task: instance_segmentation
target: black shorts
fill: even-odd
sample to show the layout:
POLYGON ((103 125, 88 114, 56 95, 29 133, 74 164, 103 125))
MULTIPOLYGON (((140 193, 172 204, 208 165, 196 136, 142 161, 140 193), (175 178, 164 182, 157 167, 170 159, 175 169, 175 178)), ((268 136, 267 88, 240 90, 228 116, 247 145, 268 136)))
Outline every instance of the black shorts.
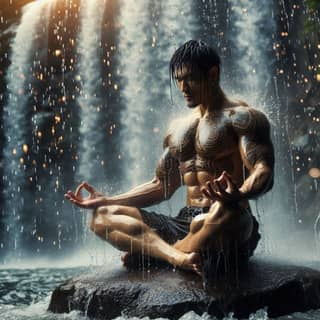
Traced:
POLYGON ((209 211, 209 207, 203 207, 205 208, 197 207, 183 207, 180 211, 176 217, 172 217, 161 214, 140 209, 143 221, 147 225, 153 230, 164 240, 169 244, 173 244, 177 241, 183 239, 189 232, 190 224, 193 218, 198 215, 209 211))
MULTIPOLYGON (((140 209, 143 221, 150 227, 164 240, 169 244, 173 244, 177 241, 183 239, 189 232, 191 222, 194 217, 200 214, 206 213, 209 211, 209 207, 183 207, 176 217, 172 217, 140 209)), ((250 208, 244 210, 249 210, 253 221, 253 229, 250 238, 243 244, 240 247, 236 244, 235 254, 239 260, 239 262, 247 262, 248 260, 253 254, 261 237, 258 230, 259 229, 259 225, 255 217, 251 213, 250 208)))

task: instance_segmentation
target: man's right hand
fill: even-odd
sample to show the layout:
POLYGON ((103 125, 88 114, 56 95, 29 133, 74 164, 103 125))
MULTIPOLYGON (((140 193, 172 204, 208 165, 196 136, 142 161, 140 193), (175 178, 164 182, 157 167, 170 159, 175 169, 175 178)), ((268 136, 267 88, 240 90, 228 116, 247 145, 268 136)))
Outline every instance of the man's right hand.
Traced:
POLYGON ((105 205, 106 205, 107 200, 105 196, 100 192, 96 191, 93 187, 86 182, 82 182, 77 188, 75 192, 75 193, 69 190, 69 191, 63 196, 74 204, 82 208, 89 209, 94 209, 100 206, 105 205), (84 188, 89 194, 89 196, 85 198, 81 196, 81 192, 84 188))

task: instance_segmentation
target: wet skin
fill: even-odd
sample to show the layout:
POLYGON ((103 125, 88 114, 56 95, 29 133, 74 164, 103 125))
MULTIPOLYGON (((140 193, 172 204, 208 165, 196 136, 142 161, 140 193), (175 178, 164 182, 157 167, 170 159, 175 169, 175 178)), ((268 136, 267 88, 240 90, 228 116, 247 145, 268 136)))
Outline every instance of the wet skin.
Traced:
POLYGON ((201 273, 200 251, 208 247, 222 251, 232 240, 241 244, 249 238, 252 230, 252 216, 244 208, 248 207, 248 199, 259 196, 271 188, 273 173, 273 149, 269 134, 269 124, 264 114, 244 104, 228 100, 218 85, 218 69, 214 66, 204 80, 185 67, 175 73, 176 84, 184 96, 188 107, 192 109, 187 116, 173 121, 164 140, 164 151, 159 161, 154 179, 123 194, 111 197, 104 196, 87 183, 80 184, 75 193, 69 190, 65 197, 78 206, 94 210, 90 226, 93 232, 119 249, 131 253, 144 253, 164 260, 175 266, 201 273), (191 222, 189 235, 172 246, 165 242, 143 222, 139 209, 158 203, 169 198, 181 185, 182 180, 187 189, 186 206, 210 207, 209 212, 198 216, 191 222), (82 189, 89 192, 89 197, 83 198, 81 194, 82 189), (249 173, 248 177, 244 179, 244 166, 249 173))

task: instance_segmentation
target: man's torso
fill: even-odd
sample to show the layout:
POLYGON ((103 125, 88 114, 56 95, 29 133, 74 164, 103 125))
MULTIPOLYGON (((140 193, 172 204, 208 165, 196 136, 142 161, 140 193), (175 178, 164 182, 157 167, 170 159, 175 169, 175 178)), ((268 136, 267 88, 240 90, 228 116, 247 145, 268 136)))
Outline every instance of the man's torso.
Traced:
MULTIPOLYGON (((231 175, 232 179, 238 187, 243 183, 244 177, 244 173, 243 164, 239 148, 239 138, 235 127, 248 126, 250 114, 242 115, 237 115, 237 107, 229 107, 219 112, 206 114, 202 118, 198 112, 193 112, 184 118, 176 120, 171 125, 165 142, 169 148, 171 156, 178 160, 180 164, 180 172, 183 177, 183 181, 187 188, 187 205, 203 207, 211 204, 210 200, 204 197, 200 189, 209 180, 219 177, 224 170, 231 175)), ((247 107, 240 107, 249 109, 247 107)))

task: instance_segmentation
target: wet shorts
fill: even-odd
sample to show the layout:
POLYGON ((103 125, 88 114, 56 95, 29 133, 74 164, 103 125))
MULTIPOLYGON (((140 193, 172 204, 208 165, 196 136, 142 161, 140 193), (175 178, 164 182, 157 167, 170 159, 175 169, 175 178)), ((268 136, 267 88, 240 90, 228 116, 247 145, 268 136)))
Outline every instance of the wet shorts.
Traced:
MULTIPOLYGON (((194 217, 200 214, 206 213, 209 211, 209 207, 183 207, 176 217, 172 217, 140 209, 143 221, 150 227, 164 240, 169 244, 173 244, 177 241, 183 239, 189 232, 191 222, 194 217)), ((251 213, 250 207, 249 210, 253 220, 253 229, 250 238, 243 244, 235 249, 237 258, 241 261, 246 262, 253 253, 260 239, 260 235, 258 231, 259 225, 255 217, 251 213)))
POLYGON ((140 209, 143 221, 164 240, 168 243, 172 244, 179 240, 183 239, 189 232, 191 222, 194 217, 200 214, 206 213, 209 211, 209 207, 203 207, 205 208, 197 207, 183 207, 180 211, 176 217, 172 217, 161 214, 140 209))

